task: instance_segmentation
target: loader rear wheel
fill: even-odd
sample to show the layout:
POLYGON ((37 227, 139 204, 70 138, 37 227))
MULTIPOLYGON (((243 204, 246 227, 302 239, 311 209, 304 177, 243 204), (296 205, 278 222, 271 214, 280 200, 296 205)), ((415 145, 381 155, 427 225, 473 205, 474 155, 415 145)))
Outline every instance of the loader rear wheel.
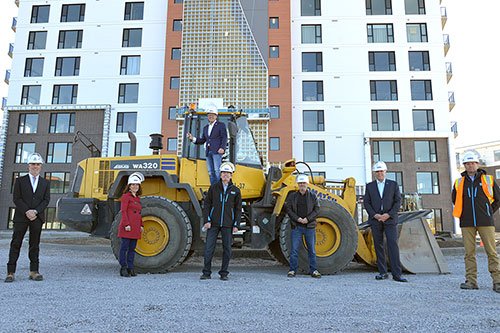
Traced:
MULTIPOLYGON (((141 239, 137 243, 134 265, 135 270, 140 273, 163 273, 171 270, 182 263, 188 255, 192 241, 192 231, 190 222, 188 217, 184 210, 175 202, 165 198, 159 197, 145 197, 141 198, 144 229, 141 239)), ((110 235, 112 249, 116 258, 118 258, 120 243, 120 239, 117 237, 121 218, 121 212, 115 216, 110 235)))
MULTIPOLYGON (((339 204, 335 202, 324 200, 320 200, 320 211, 317 220, 315 249, 317 260, 317 268, 321 274, 334 274, 345 268, 352 260, 357 249, 358 236, 354 220, 347 210, 339 204)), ((285 258, 289 260, 291 249, 291 226, 290 219, 287 215, 281 223, 280 232, 280 245, 285 258)), ((304 239, 299 249, 299 254, 298 258, 299 268, 303 271, 309 272, 308 255, 304 239)))

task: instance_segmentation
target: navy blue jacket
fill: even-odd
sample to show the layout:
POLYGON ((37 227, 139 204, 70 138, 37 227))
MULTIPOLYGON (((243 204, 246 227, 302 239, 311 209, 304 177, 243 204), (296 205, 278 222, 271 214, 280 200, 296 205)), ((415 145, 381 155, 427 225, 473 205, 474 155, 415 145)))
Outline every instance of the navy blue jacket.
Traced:
MULTIPOLYGON (((225 124, 222 122, 216 121, 212 129, 210 136, 208 135, 208 131, 209 125, 206 125, 203 129, 203 133, 201 138, 196 138, 195 144, 202 144, 206 143, 210 147, 210 151, 214 154, 218 154, 218 150, 221 148, 225 150, 227 143, 227 132, 225 124)), ((208 155, 208 148, 206 152, 208 155)))
POLYGON ((367 184, 364 199, 364 206, 369 215, 368 223, 371 224, 376 223, 380 223, 378 220, 374 219, 374 215, 388 213, 390 217, 384 224, 398 224, 398 213, 401 203, 401 196, 398 185, 395 181, 389 180, 386 177, 384 191, 381 199, 376 180, 367 184))

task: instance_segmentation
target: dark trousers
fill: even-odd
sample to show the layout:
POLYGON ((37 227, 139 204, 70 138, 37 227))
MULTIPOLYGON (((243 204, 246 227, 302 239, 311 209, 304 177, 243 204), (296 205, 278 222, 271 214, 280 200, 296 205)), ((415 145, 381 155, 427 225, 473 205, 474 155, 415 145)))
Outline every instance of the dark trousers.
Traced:
POLYGON ((126 267, 130 269, 134 268, 133 267, 135 251, 138 239, 121 238, 121 243, 119 253, 119 262, 121 267, 126 267))
POLYGON ((12 239, 10 246, 9 257, 7 268, 8 273, 15 273, 16 269, 16 264, 19 257, 22 242, 27 231, 29 228, 29 251, 28 256, 30 260, 30 271, 34 271, 38 272, 39 268, 39 248, 42 226, 43 222, 38 217, 35 221, 27 222, 14 222, 14 225, 12 239))
POLYGON ((211 275, 211 263, 215 250, 218 235, 220 230, 222 235, 223 251, 222 265, 218 275, 222 276, 226 276, 229 274, 228 269, 231 254, 232 232, 232 228, 225 228, 218 226, 212 224, 211 228, 207 230, 207 235, 205 247, 204 252, 204 263, 203 274, 207 275, 211 275))
POLYGON ((391 268, 392 276, 397 278, 401 277, 402 271, 400 260, 398 242, 398 233, 396 224, 388 224, 377 222, 371 225, 377 262, 379 273, 383 274, 387 273, 387 266, 384 242, 384 232, 387 240, 387 246, 391 268))

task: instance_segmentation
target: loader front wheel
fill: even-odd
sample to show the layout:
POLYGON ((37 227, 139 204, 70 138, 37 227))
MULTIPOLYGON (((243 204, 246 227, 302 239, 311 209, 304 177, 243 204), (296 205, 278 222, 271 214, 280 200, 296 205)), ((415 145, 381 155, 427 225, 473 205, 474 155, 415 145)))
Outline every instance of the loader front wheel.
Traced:
MULTIPOLYGON (((358 236, 354 220, 347 210, 339 204, 335 202, 324 200, 320 200, 320 211, 317 220, 315 249, 317 261, 317 269, 323 274, 334 274, 345 268, 352 260, 357 249, 358 236)), ((287 215, 281 223, 280 232, 280 245, 283 253, 288 261, 291 253, 291 226, 290 219, 287 215)), ((309 272, 308 254, 304 238, 299 249, 298 261, 300 270, 309 272)))
MULTIPOLYGON (((142 217, 144 225, 144 230, 137 244, 134 265, 135 270, 140 273, 163 273, 173 269, 184 261, 188 254, 192 243, 192 231, 190 222, 188 217, 184 210, 175 202, 162 197, 146 197, 141 198, 142 206, 142 217)), ((121 212, 115 216, 110 235, 112 249, 116 258, 118 258, 120 245, 120 239, 117 237, 121 218, 121 212)))

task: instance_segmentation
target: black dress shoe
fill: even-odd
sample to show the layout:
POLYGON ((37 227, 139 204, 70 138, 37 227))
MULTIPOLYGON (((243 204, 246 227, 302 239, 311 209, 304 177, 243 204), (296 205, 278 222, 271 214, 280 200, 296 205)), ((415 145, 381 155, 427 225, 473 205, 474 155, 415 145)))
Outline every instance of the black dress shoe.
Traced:
POLYGON ((130 277, 129 273, 126 267, 121 267, 120 272, 120 276, 126 277, 130 277))
POLYGON ((134 277, 137 276, 137 275, 132 267, 131 269, 127 269, 127 273, 128 272, 130 276, 134 277))
POLYGON ((408 280, 406 278, 402 277, 393 277, 393 280, 399 282, 408 282, 408 280))
POLYGON ((220 280, 227 281, 228 280, 228 276, 226 275, 222 276, 220 276, 220 280))
POLYGON ((380 274, 376 275, 375 279, 378 280, 383 280, 388 278, 388 274, 386 273, 382 274, 380 274))
POLYGON ((211 276, 207 274, 204 274, 200 276, 200 280, 204 280, 211 279, 211 276))

